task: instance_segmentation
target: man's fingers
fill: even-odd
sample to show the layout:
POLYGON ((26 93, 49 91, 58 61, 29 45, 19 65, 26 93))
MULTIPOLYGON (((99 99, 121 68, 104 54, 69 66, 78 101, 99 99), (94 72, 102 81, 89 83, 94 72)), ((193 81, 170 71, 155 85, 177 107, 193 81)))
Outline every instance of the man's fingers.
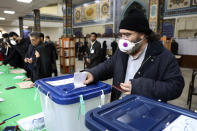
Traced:
POLYGON ((121 83, 120 86, 127 87, 131 87, 131 84, 129 83, 121 83))
POLYGON ((85 81, 83 83, 86 85, 92 82, 93 82, 94 79, 92 74, 88 72, 87 73, 87 77, 85 81))
POLYGON ((84 81, 84 85, 86 85, 92 82, 91 81, 89 78, 88 80, 84 81))
POLYGON ((132 90, 128 87, 120 86, 124 91, 129 92, 132 90))
POLYGON ((130 95, 132 93, 128 92, 125 92, 124 95, 130 95))

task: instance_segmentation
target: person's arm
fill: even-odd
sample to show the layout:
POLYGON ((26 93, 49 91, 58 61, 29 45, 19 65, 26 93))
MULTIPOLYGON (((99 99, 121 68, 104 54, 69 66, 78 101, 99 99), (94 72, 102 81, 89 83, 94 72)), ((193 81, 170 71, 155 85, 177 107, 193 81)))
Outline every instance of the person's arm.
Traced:
POLYGON ((4 65, 8 64, 10 60, 14 57, 15 53, 16 50, 12 47, 10 47, 9 49, 8 47, 8 51, 9 55, 5 58, 7 59, 4 59, 3 63, 4 65))
POLYGON ((116 52, 111 58, 100 64, 92 68, 87 70, 87 72, 89 72, 93 75, 94 79, 94 81, 100 81, 109 79, 113 77, 114 66, 117 58, 118 52, 116 52))
POLYGON ((147 78, 141 77, 142 78, 132 79, 131 82, 132 86, 132 90, 131 93, 134 94, 138 94, 149 97, 153 97, 160 100, 165 101, 172 100, 180 96, 184 87, 184 80, 182 76, 178 65, 175 58, 173 57, 171 57, 165 69, 162 70, 165 70, 163 74, 163 80, 155 80, 147 78))
POLYGON ((32 65, 34 70, 32 71, 34 71, 33 74, 33 80, 31 81, 35 82, 35 81, 40 79, 40 74, 41 62, 40 57, 38 58, 34 58, 33 61, 32 65))
MULTIPOLYGON (((95 46, 93 55, 90 56, 90 58, 91 62, 96 60, 100 57, 101 53, 101 44, 98 42, 94 44, 97 44, 95 46)), ((90 53, 91 53, 91 52, 90 51, 90 53)))

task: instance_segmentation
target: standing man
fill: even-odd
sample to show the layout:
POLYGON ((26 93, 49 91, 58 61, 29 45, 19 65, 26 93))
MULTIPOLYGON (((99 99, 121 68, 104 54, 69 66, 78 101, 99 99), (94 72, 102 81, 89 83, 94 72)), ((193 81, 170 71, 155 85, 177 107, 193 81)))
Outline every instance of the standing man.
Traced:
POLYGON ((46 48, 48 48, 50 52, 50 56, 52 64, 52 74, 53 72, 55 76, 58 76, 57 65, 56 66, 56 61, 58 58, 58 56, 56 46, 54 42, 52 42, 49 36, 46 36, 45 39, 45 44, 46 48))
POLYGON ((30 75, 32 81, 34 82, 39 79, 47 77, 51 77, 52 66, 49 55, 50 54, 48 50, 45 47, 42 41, 41 42, 41 37, 40 32, 33 32, 30 34, 31 46, 30 44, 27 52, 26 57, 24 61, 27 63, 31 74, 30 75))
POLYGON ((164 101, 164 102, 175 99, 180 96, 184 87, 184 80, 177 62, 173 54, 163 47, 162 43, 152 30, 149 28, 149 24, 147 19, 144 15, 142 11, 136 9, 132 9, 129 13, 121 22, 119 27, 120 33, 121 38, 118 44, 119 48, 111 58, 104 62, 91 69, 87 70, 88 74, 87 79, 83 84, 88 84, 94 81, 105 80, 113 78, 113 85, 117 88, 112 88, 111 101, 118 99, 121 95, 123 96, 125 95, 136 94, 148 97, 154 99, 164 101), (120 87, 120 91, 116 89, 120 87))
POLYGON ((101 46, 100 42, 99 42, 95 39, 97 39, 97 35, 94 31, 92 34, 91 32, 91 39, 90 37, 91 41, 90 50, 89 54, 89 58, 88 59, 87 57, 85 62, 88 68, 91 68, 97 65, 101 62, 101 46))

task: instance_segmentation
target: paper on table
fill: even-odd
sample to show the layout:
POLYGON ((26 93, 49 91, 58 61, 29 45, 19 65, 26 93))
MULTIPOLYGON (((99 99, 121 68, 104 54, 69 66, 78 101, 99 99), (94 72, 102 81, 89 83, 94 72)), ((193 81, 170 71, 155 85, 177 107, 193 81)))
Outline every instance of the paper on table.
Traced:
MULTIPOLYGON (((35 120, 43 119, 44 121, 44 115, 41 111, 41 113, 33 115, 34 116, 30 116, 26 118, 22 119, 16 122, 26 131, 30 131, 29 130, 35 129, 35 124, 34 126, 35 120)), ((37 124, 41 124, 43 123, 39 123, 37 124)))
POLYGON ((77 88, 87 86, 82 83, 86 80, 87 76, 87 73, 85 72, 77 72, 75 73, 74 74, 74 84, 75 88, 77 88))
POLYGON ((23 79, 25 77, 23 76, 15 76, 14 79, 23 79))
POLYGON ((9 71, 14 74, 23 74, 27 72, 23 69, 17 69, 9 71))
POLYGON ((4 98, 0 98, 0 102, 1 102, 5 101, 4 98))
POLYGON ((45 82, 53 86, 59 86, 73 83, 74 82, 74 78, 68 78, 70 79, 66 79, 54 81, 49 81, 45 82))
POLYGON ((175 120, 166 128, 162 131, 186 131, 184 130, 191 131, 196 131, 197 127, 197 120, 193 118, 186 116, 182 115, 180 116, 175 120))
POLYGON ((35 85, 32 84, 35 84, 31 81, 25 81, 27 82, 16 83, 19 87, 23 89, 27 88, 31 88, 35 85))

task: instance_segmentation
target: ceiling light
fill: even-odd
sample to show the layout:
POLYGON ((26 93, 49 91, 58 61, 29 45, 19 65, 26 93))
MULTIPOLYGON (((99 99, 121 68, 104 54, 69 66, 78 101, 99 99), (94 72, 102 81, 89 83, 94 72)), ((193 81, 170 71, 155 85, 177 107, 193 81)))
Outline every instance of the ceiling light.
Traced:
POLYGON ((24 29, 27 29, 29 27, 27 26, 23 26, 24 29))
POLYGON ((5 18, 4 17, 0 17, 0 20, 5 20, 5 18))
POLYGON ((33 1, 31 0, 17 0, 17 2, 30 3, 33 1))
POLYGON ((100 1, 98 0, 96 0, 95 3, 100 3, 100 1))
POLYGON ((86 3, 84 4, 82 5, 84 6, 88 6, 88 4, 86 3))
POLYGON ((15 14, 15 11, 4 10, 4 13, 9 14, 15 14))

